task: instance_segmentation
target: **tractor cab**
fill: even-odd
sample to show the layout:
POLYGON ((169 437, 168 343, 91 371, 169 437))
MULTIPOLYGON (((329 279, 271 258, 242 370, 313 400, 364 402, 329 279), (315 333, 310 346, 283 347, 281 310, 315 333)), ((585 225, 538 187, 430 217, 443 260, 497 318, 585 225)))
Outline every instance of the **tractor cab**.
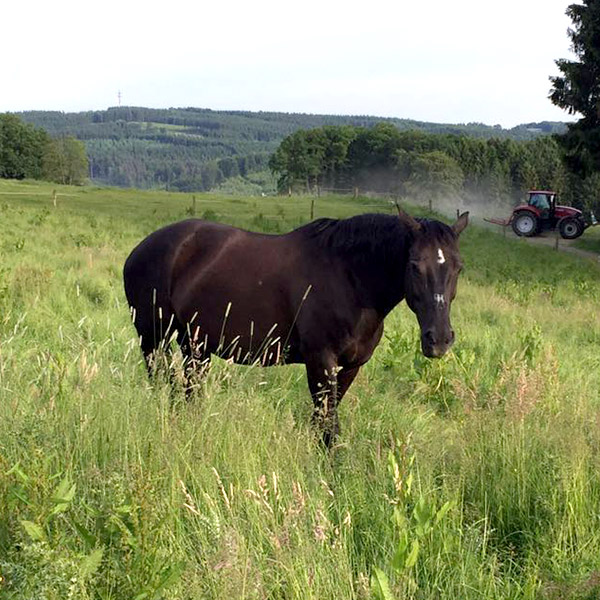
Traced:
POLYGON ((540 219, 550 219, 554 217, 556 202, 556 195, 554 192, 533 190, 528 192, 528 206, 536 208, 540 219))
POLYGON ((528 192, 528 202, 527 206, 532 208, 536 211, 538 218, 544 221, 548 221, 549 227, 553 229, 561 220, 569 217, 578 219, 582 219, 583 215, 581 211, 572 207, 557 204, 558 196, 556 192, 549 191, 532 190, 528 192))

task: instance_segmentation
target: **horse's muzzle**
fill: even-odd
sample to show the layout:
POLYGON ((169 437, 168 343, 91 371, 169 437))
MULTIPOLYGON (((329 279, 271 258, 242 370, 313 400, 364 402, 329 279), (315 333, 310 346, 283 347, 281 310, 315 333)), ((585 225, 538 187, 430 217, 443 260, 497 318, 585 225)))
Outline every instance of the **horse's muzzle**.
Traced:
POLYGON ((429 358, 439 358, 443 356, 453 344, 455 337, 454 331, 450 329, 442 336, 437 335, 435 331, 430 329, 423 334, 421 338, 421 345, 423 354, 429 358))

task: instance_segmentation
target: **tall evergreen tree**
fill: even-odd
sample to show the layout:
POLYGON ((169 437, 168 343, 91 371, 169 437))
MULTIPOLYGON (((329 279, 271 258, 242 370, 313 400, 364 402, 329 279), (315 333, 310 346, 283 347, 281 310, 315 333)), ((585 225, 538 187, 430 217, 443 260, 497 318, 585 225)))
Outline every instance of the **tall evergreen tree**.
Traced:
POLYGON ((565 151, 567 164, 572 171, 584 177, 600 170, 600 2, 596 0, 583 0, 582 4, 571 4, 566 12, 573 22, 573 27, 568 29, 568 34, 572 42, 572 49, 578 60, 559 59, 555 62, 563 75, 550 78, 553 86, 550 96, 552 102, 572 114, 582 115, 578 122, 569 125, 566 135, 559 136, 559 140, 565 151))

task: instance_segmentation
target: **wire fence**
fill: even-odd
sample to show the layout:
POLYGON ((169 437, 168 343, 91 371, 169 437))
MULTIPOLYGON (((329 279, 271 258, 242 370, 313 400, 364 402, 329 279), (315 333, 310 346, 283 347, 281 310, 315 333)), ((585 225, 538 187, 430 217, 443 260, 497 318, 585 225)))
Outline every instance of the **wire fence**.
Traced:
MULTIPOLYGON (((0 195, 14 195, 37 196, 48 196, 48 192, 18 192, 4 191, 0 191, 0 195)), ((79 194, 56 193, 55 195, 51 195, 51 197, 78 197, 79 194)))
MULTIPOLYGON (((357 188, 321 188, 321 191, 330 194, 338 194, 346 197, 340 200, 340 205, 350 205, 362 209, 395 212, 399 197, 389 194, 382 194, 375 192, 362 192, 361 197, 375 200, 366 204, 363 199, 357 203, 358 196, 357 188)), ((215 198, 211 198, 204 192, 200 199, 194 194, 188 194, 181 193, 180 199, 190 198, 190 203, 184 208, 186 214, 191 217, 199 216, 203 218, 207 211, 212 211, 211 207, 219 207, 217 216, 224 217, 235 216, 235 212, 223 211, 224 205, 228 200, 236 200, 236 196, 215 198)), ((300 203, 306 202, 306 217, 312 221, 319 206, 321 194, 308 193, 291 195, 265 195, 252 197, 257 203, 257 207, 260 211, 260 200, 277 202, 275 209, 279 211, 289 202, 300 203)), ((0 191, 0 196, 23 196, 48 197, 56 209, 60 198, 79 198, 82 194, 72 193, 63 193, 55 190, 51 192, 27 191, 0 191)), ((264 211, 268 206, 267 202, 259 214, 262 218, 275 219, 282 217, 281 212, 271 214, 264 211)))

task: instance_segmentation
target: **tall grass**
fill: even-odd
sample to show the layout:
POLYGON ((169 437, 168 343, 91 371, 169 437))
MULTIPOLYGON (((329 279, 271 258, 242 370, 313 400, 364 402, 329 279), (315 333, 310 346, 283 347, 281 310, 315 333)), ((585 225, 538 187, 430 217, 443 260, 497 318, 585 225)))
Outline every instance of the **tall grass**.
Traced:
MULTIPOLYGON (((421 356, 415 317, 403 304, 388 318, 384 340, 341 404, 342 439, 333 453, 323 452, 310 425, 310 399, 301 366, 261 369, 215 362, 191 400, 161 377, 148 381, 122 291, 121 266, 130 249, 146 234, 166 222, 191 216, 190 196, 113 190, 60 188, 56 209, 51 204, 51 189, 39 184, 1 182, 0 193, 0 599, 287 598, 450 598, 597 598, 600 594, 600 371, 599 270, 596 263, 499 237, 474 227, 460 240, 466 268, 452 312, 458 340, 453 351, 438 362, 421 356)), ((198 195, 195 212, 243 226, 283 232, 309 219, 310 199, 226 198, 198 195)), ((342 216, 373 209, 373 200, 319 199, 316 216, 342 216)))

